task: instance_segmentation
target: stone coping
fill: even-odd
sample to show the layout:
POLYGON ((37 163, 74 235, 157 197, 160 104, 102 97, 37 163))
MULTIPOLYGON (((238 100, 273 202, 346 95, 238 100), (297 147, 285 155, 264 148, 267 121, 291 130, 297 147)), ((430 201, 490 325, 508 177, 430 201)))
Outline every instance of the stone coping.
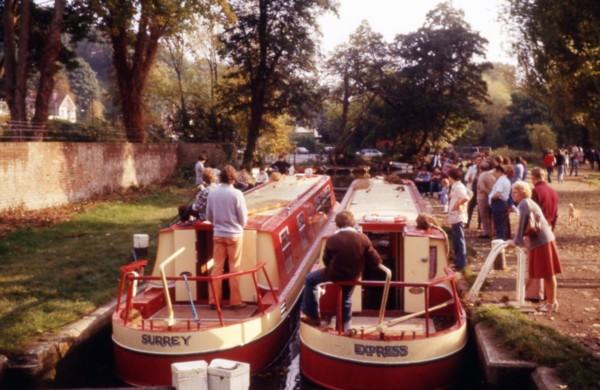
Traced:
POLYGON ((3 363, 0 357, 0 376, 8 370, 14 370, 28 376, 40 376, 53 369, 61 359, 65 357, 70 350, 95 334, 104 327, 110 324, 112 314, 116 305, 116 298, 89 314, 84 316, 79 320, 64 327, 57 333, 41 338, 34 342, 27 348, 25 352, 10 355, 7 362, 3 363))

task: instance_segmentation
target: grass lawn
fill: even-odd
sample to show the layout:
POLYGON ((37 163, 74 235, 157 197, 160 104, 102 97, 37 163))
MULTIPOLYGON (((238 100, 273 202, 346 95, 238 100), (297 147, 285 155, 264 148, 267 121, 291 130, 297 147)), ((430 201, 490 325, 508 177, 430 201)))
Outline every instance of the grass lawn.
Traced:
POLYGON ((189 198, 191 190, 168 187, 127 197, 127 201, 112 200, 99 203, 90 209, 74 216, 70 221, 43 228, 18 230, 0 240, 0 351, 17 352, 36 336, 61 327, 76 320, 115 297, 119 278, 119 266, 130 261, 133 233, 149 233, 151 237, 151 253, 155 253, 156 237, 159 228, 175 217, 177 206, 189 198))
POLYGON ((501 343, 514 350, 519 357, 543 365, 556 368, 561 378, 573 389, 597 389, 600 382, 600 359, 596 358, 573 340, 560 334, 552 328, 534 322, 516 310, 484 305, 473 309, 473 318, 475 322, 483 322, 494 327, 501 343))

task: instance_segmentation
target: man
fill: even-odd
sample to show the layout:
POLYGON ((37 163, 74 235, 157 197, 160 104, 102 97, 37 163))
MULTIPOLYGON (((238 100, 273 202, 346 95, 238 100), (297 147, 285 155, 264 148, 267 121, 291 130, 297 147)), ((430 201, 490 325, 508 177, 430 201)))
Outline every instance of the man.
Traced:
POLYGON ((199 155, 198 160, 195 164, 194 168, 195 174, 195 181, 196 185, 201 185, 203 182, 202 176, 204 168, 204 164, 206 160, 206 157, 203 154, 199 155))
POLYGON ((543 158, 543 163, 547 171, 547 175, 548 181, 550 184, 554 167, 556 164, 556 159, 552 150, 553 149, 549 149, 545 154, 543 158))
POLYGON ((531 177, 533 186, 532 193, 532 198, 541 208, 545 218, 554 230, 557 221, 558 203, 558 194, 545 180, 545 174, 540 168, 534 168, 531 172, 531 177))
MULTIPOLYGON (((213 225, 213 251, 214 265, 211 271, 211 275, 223 275, 225 260, 228 259, 229 273, 239 272, 241 264, 242 240, 244 228, 247 221, 248 215, 245 199, 241 191, 232 187, 236 180, 237 173, 234 167, 227 164, 219 174, 220 184, 208 194, 206 217, 213 225)), ((230 308, 239 309, 246 306, 241 299, 239 284, 239 279, 237 277, 229 279, 230 291, 230 308)), ((215 297, 210 290, 209 301, 212 307, 216 307, 216 302, 220 302, 221 296, 221 281, 214 282, 215 290, 215 297)))
POLYGON ((281 154, 276 162, 272 164, 271 168, 277 170, 277 173, 278 172, 283 175, 287 175, 289 173, 290 167, 291 166, 285 159, 285 155, 281 154))
POLYGON ((448 222, 451 226, 451 236, 455 259, 455 266, 458 271, 462 271, 466 265, 466 245, 464 231, 464 225, 467 221, 467 203, 471 197, 465 186, 461 181, 462 175, 462 171, 458 168, 452 168, 448 174, 451 185, 449 209, 448 214, 448 222))
MULTIPOLYGON (((302 303, 302 312, 306 315, 301 320, 310 325, 316 326, 320 324, 318 303, 319 295, 319 284, 330 281, 358 280, 366 263, 376 266, 382 263, 382 259, 366 235, 354 229, 355 222, 353 214, 348 211, 342 211, 336 215, 335 221, 338 231, 327 240, 323 258, 326 267, 312 272, 306 277, 302 303)), ((350 330, 353 286, 343 286, 342 291, 342 319, 344 332, 350 330)))
POLYGON ((503 165, 499 165, 494 168, 493 174, 496 179, 488 198, 495 231, 495 238, 498 239, 507 240, 509 237, 507 222, 508 205, 508 201, 511 191, 511 182, 505 174, 505 168, 503 165))
POLYGON ((481 219, 483 232, 478 238, 491 238, 492 232, 490 207, 488 198, 491 191, 496 180, 493 170, 489 161, 484 161, 481 165, 481 173, 477 181, 477 201, 479 218, 481 219))
MULTIPOLYGON (((465 174, 466 187, 470 189, 473 195, 469 201, 467 208, 467 213, 468 217, 466 225, 466 228, 469 228, 472 217, 474 211, 477 206, 477 184, 479 175, 481 170, 480 166, 482 162, 482 157, 477 154, 474 159, 473 163, 470 165, 465 174)), ((479 218, 479 225, 481 225, 481 218, 479 218)))
POLYGON ((191 216, 193 216, 198 220, 206 220, 206 213, 207 201, 209 193, 216 188, 216 176, 214 171, 210 168, 205 168, 202 173, 203 183, 198 187, 194 202, 190 205, 183 205, 179 207, 179 214, 181 222, 188 222, 191 216))

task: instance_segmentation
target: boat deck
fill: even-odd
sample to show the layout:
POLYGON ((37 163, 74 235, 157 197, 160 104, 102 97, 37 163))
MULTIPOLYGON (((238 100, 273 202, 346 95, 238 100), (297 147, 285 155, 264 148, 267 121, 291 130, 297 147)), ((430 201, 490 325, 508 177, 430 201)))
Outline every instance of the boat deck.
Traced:
MULTIPOLYGON (((413 318, 386 328, 385 334, 389 336, 404 336, 408 337, 421 336, 426 334, 426 322, 425 318, 413 318)), ((359 336, 360 334, 361 328, 375 327, 378 322, 378 317, 368 316, 352 315, 352 328, 358 331, 359 336)), ((336 321, 334 316, 328 326, 328 331, 336 331, 335 328, 336 321)), ((435 332, 436 328, 433 319, 429 318, 429 332, 435 332)), ((389 321, 394 319, 396 317, 384 317, 384 321, 389 321)))
MULTIPOLYGON (((258 307, 253 304, 248 304, 245 308, 233 310, 226 307, 222 307, 223 318, 224 322, 237 322, 253 317, 257 311, 258 307)), ((216 309, 212 309, 207 305, 197 304, 195 306, 200 322, 209 322, 220 323, 216 309)), ((173 306, 174 314, 175 321, 184 321, 193 320, 194 316, 190 304, 174 304, 173 306)), ((168 317, 168 311, 167 307, 163 307, 149 318, 151 320, 166 320, 168 317)))

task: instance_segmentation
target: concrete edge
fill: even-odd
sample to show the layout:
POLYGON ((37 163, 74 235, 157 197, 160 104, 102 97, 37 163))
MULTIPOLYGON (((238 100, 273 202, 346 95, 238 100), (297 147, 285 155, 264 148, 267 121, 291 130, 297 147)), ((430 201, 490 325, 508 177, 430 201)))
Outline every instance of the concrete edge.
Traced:
POLYGON ((566 383, 560 379, 555 369, 547 367, 540 366, 534 371, 532 375, 532 379, 533 383, 538 390, 551 390, 566 389, 567 387, 566 383))
MULTIPOLYGON (((34 342, 23 352, 10 355, 4 371, 9 370, 14 370, 28 376, 39 376, 53 369, 60 360, 73 348, 89 338, 111 322, 112 314, 116 306, 116 299, 98 308, 91 313, 82 317, 81 319, 62 328, 58 333, 49 335, 34 342)), ((1 359, 0 361, 0 377, 3 371, 1 359)))
POLYGON ((537 368, 537 364, 516 358, 511 351, 501 345, 497 340, 494 329, 482 323, 477 323, 474 328, 477 347, 481 362, 485 379, 488 385, 498 387, 502 387, 517 383, 526 383, 530 381, 531 372, 537 368))

